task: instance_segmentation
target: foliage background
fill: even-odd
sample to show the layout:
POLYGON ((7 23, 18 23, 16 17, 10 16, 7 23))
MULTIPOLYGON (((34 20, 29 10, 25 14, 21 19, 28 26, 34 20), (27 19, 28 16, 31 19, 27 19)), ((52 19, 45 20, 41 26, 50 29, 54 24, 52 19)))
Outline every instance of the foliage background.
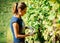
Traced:
MULTIPOLYGON (((27 13, 23 17, 24 22, 25 22, 26 26, 31 26, 34 27, 36 33, 37 32, 37 34, 33 37, 34 38, 34 40, 39 40, 41 43, 43 40, 47 40, 49 43, 51 39, 51 37, 55 36, 55 34, 52 35, 51 37, 49 35, 51 31, 53 33, 54 30, 53 27, 56 24, 57 27, 59 28, 59 25, 60 25, 60 0, 0 0, 0 42, 2 42, 2 43, 8 43, 8 42, 12 42, 14 40, 12 39, 12 34, 10 29, 10 20, 13 14, 12 14, 12 7, 14 2, 15 3, 15 2, 21 2, 21 1, 24 1, 27 4, 28 7, 27 7, 27 13), (56 21, 57 23, 54 24, 53 22, 56 21), (56 19, 55 17, 57 17, 56 19), (40 30, 39 32, 38 30, 40 30), (50 38, 49 37, 50 37, 50 38), (49 39, 48 39, 49 38, 49 39), (41 40, 42 39, 42 40, 41 40)), ((29 37, 32 38, 32 36, 29 37)), ((31 41, 31 39, 29 39, 31 41)), ((56 31, 57 32, 57 31, 56 31)))

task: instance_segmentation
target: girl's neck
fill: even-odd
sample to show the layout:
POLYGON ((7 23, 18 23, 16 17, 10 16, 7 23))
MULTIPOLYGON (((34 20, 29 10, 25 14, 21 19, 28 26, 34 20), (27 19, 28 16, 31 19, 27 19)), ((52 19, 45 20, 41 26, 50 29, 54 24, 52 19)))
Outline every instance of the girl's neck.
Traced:
POLYGON ((22 17, 18 14, 13 15, 18 18, 20 18, 22 17))

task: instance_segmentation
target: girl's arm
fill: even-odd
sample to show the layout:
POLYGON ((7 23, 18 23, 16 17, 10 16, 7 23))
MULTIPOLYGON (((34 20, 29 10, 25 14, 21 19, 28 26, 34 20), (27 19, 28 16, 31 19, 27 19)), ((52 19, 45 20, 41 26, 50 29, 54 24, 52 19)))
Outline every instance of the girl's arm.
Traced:
POLYGON ((13 27, 15 36, 17 38, 25 38, 27 36, 31 36, 29 34, 23 35, 19 34, 19 27, 18 23, 13 23, 13 27))

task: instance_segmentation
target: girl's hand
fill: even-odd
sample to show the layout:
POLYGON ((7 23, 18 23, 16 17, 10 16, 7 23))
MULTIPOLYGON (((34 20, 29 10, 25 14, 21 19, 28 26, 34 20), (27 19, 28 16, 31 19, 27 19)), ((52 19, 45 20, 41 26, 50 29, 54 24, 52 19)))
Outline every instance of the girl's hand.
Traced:
POLYGON ((30 34, 26 34, 26 36, 33 36, 35 34, 33 33, 28 33, 30 34))
POLYGON ((30 34, 26 34, 26 36, 30 36, 30 34))
POLYGON ((29 35, 32 36, 36 33, 33 32, 30 32, 29 35))

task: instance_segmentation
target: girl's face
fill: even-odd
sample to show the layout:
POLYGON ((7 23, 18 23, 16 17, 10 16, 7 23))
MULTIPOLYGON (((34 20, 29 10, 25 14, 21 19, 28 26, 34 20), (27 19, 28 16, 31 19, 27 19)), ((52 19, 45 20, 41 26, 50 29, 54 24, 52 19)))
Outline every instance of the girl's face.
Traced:
POLYGON ((27 8, 26 8, 23 10, 22 11, 19 7, 18 12, 18 13, 20 16, 24 16, 22 15, 26 14, 26 12, 27 8))

